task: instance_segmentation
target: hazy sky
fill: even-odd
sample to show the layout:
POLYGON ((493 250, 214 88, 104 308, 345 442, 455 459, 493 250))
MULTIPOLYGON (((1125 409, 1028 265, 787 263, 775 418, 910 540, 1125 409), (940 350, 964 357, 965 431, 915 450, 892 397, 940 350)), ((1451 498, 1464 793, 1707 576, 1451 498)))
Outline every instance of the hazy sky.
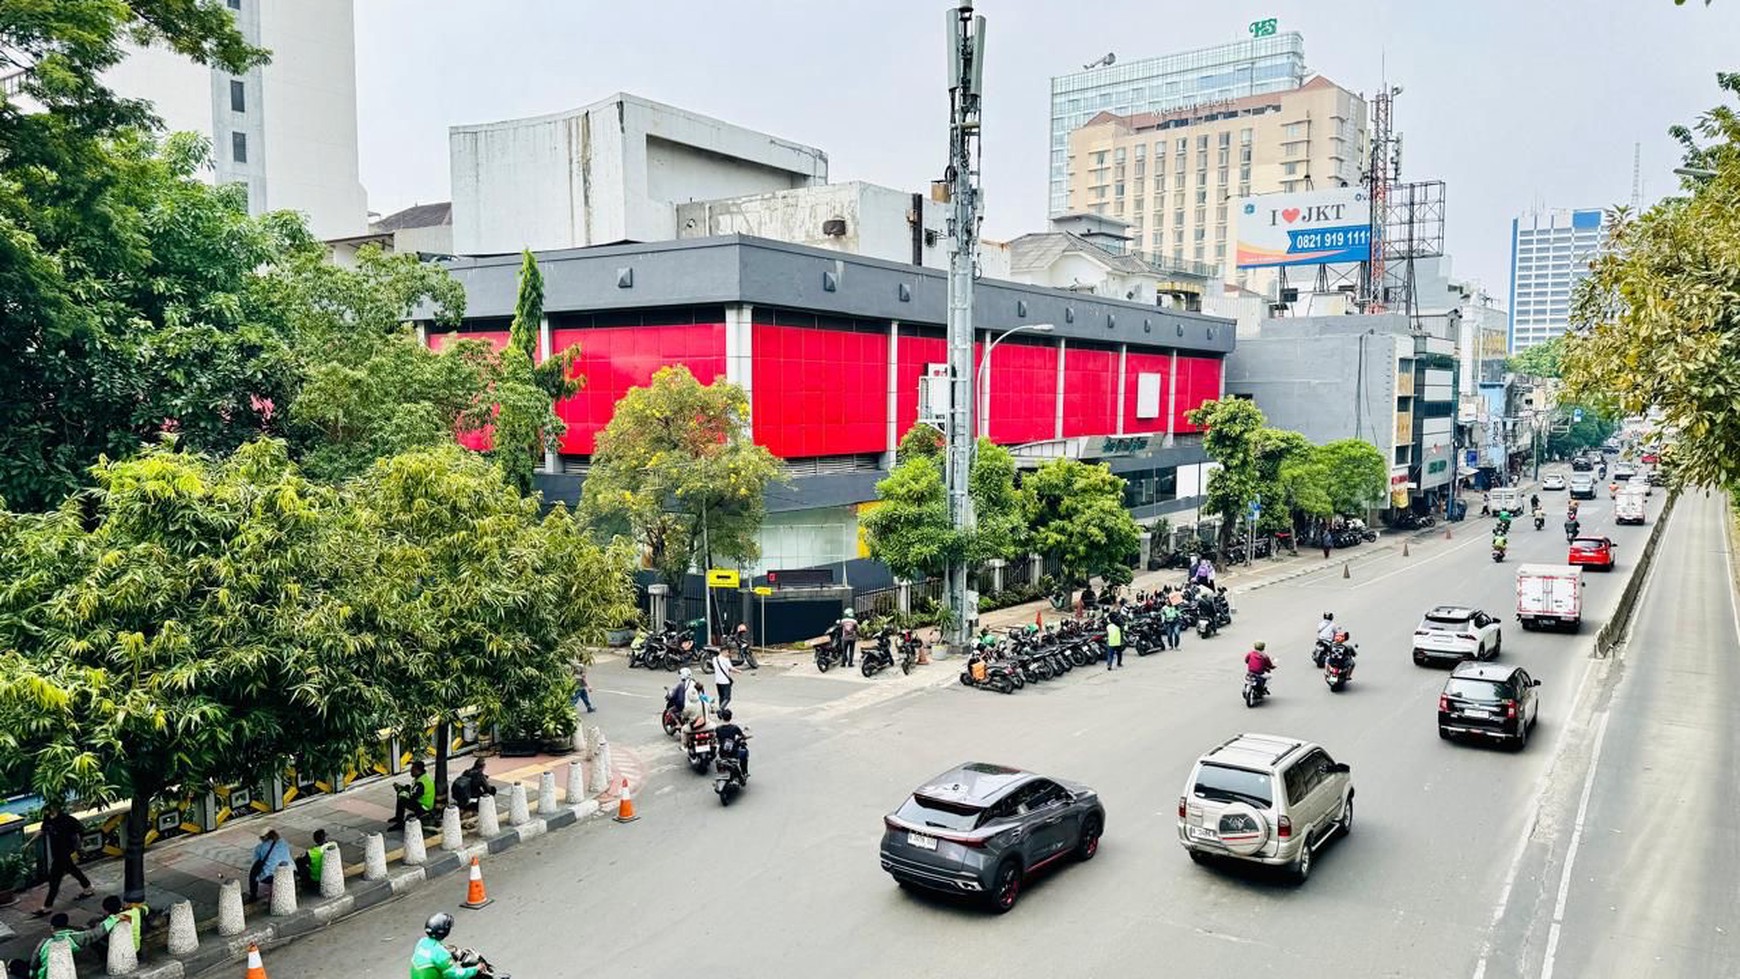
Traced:
MULTIPOLYGON (((977 9, 989 18, 984 164, 988 237, 1005 238, 1042 227, 1045 217, 1049 78, 1110 52, 1131 59, 1244 38, 1248 22, 1269 16, 1304 34, 1308 66, 1349 89, 1375 93, 1384 77, 1406 89, 1396 102, 1397 127, 1404 135, 1404 179, 1447 180, 1447 241, 1457 274, 1476 278, 1501 301, 1507 289, 1509 218, 1530 206, 1601 206, 1630 200, 1634 142, 1641 141, 1646 199, 1672 190, 1678 155, 1665 130, 1717 103, 1714 72, 1740 69, 1740 1, 1675 6, 1671 0, 1300 0, 1161 2, 1128 0, 983 0, 977 9)), ((676 0, 608 3, 582 0, 356 0, 361 172, 375 212, 449 197, 447 127, 564 110, 625 90, 826 150, 833 181, 860 180, 916 191, 941 173, 947 149, 943 3, 932 0, 676 0)))

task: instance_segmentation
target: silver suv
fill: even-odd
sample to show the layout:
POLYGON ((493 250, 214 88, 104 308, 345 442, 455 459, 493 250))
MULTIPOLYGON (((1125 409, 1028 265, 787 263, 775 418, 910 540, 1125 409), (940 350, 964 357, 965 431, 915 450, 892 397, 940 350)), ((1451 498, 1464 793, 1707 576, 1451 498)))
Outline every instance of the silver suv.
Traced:
POLYGON ((1180 842, 1198 864, 1218 857, 1284 867, 1302 884, 1309 876, 1314 852, 1336 836, 1351 831, 1355 795, 1348 765, 1335 762, 1321 746, 1297 739, 1265 734, 1240 734, 1210 750, 1195 762, 1178 803, 1178 833, 1180 842))

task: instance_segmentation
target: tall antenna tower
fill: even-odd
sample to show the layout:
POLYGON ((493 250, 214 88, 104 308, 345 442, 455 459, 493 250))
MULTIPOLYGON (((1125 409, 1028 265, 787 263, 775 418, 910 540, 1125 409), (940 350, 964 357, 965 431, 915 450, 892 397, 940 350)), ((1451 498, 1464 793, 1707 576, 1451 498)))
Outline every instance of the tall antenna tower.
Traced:
POLYGON ((1633 177, 1632 184, 1631 207, 1634 215, 1640 210, 1642 198, 1641 163, 1641 142, 1634 142, 1633 177))
POLYGON ((1391 182, 1391 146, 1393 139, 1393 99, 1401 90, 1400 86, 1391 87, 1387 85, 1374 99, 1372 105, 1371 139, 1366 180, 1370 197, 1371 225, 1370 257, 1367 264, 1366 311, 1372 313, 1382 312, 1384 308, 1383 288, 1385 272, 1385 254, 1384 229, 1387 221, 1391 182))

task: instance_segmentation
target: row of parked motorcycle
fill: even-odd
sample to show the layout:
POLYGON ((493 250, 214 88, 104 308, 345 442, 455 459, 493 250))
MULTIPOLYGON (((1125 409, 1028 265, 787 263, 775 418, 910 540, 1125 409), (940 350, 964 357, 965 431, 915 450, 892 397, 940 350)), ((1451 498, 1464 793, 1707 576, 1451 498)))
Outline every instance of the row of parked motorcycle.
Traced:
MULTIPOLYGON (((1010 695, 1030 683, 1040 683, 1063 676, 1076 668, 1106 661, 1108 629, 1113 615, 1120 616, 1125 651, 1144 657, 1172 645, 1161 609, 1164 599, 1157 595, 1139 597, 1137 601, 1115 610, 1100 610, 1086 620, 1065 620, 1042 629, 1032 625, 1013 627, 1002 637, 982 631, 960 677, 961 684, 1010 695)), ((1209 639, 1232 622, 1233 608, 1224 590, 1188 588, 1185 601, 1177 607, 1175 626, 1180 634, 1193 627, 1201 639, 1209 639)))
POLYGON ((826 639, 814 648, 815 665, 822 674, 836 666, 849 668, 856 662, 862 675, 867 678, 897 665, 903 674, 909 674, 916 663, 924 642, 912 628, 898 629, 891 625, 884 625, 868 643, 858 639, 855 624, 849 630, 844 624, 850 619, 843 619, 829 629, 826 639))
POLYGON ((698 646, 691 630, 667 626, 657 633, 638 633, 629 646, 628 667, 674 671, 685 667, 708 666, 715 655, 725 651, 735 666, 758 667, 747 630, 742 628, 726 639, 723 646, 698 646))

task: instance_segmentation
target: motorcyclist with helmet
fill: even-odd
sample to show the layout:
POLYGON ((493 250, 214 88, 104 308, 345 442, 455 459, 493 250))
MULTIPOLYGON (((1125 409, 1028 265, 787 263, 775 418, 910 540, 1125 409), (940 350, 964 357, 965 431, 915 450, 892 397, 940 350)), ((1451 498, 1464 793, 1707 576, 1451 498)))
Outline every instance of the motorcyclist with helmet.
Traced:
POLYGON ((1245 663, 1248 673, 1266 693, 1267 675, 1276 668, 1276 664, 1266 652, 1266 644, 1262 641, 1257 641, 1245 656, 1245 663))
POLYGON ((830 637, 834 644, 836 653, 841 659, 844 666, 849 667, 855 665, 855 656, 858 639, 858 624, 853 607, 846 607, 841 617, 830 630, 830 637))
POLYGON ((738 764, 743 779, 747 781, 749 774, 748 765, 749 751, 747 745, 748 731, 733 722, 733 712, 728 708, 721 708, 718 713, 719 723, 715 731, 715 737, 721 748, 721 752, 730 751, 738 764))
POLYGON ((1317 629, 1313 657, 1314 665, 1321 669, 1324 659, 1330 647, 1334 642, 1338 628, 1334 620, 1334 611, 1325 611, 1317 629))
POLYGON ((409 979, 471 979, 484 973, 482 961, 461 962, 443 942, 451 932, 455 921, 448 912, 438 912, 428 918, 425 924, 425 937, 417 941, 410 964, 409 979))

